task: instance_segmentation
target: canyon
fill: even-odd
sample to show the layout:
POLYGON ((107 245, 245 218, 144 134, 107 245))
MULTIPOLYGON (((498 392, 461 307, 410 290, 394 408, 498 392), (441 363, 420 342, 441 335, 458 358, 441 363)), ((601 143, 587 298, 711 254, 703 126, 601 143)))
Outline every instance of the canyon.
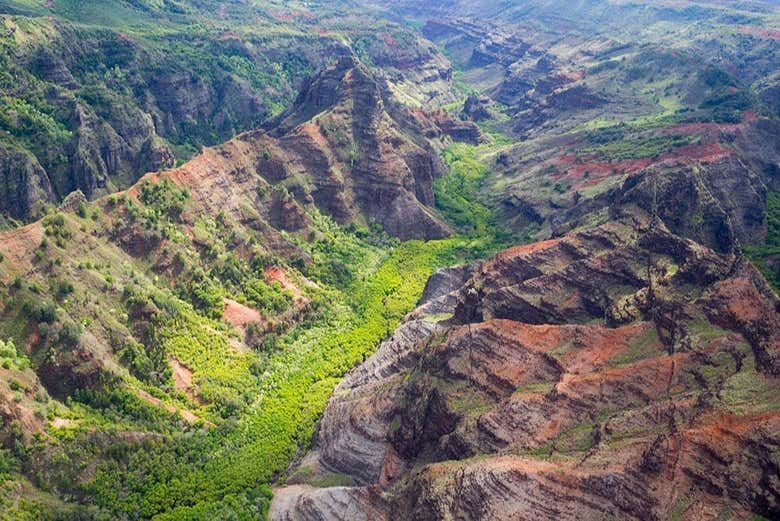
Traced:
POLYGON ((477 1, 244 2, 112 0, 107 4, 0 0, 0 466, 0 519, 271 519, 275 521, 347 520, 628 519, 646 520, 773 519, 780 517, 780 161, 778 5, 774 2, 477 1))

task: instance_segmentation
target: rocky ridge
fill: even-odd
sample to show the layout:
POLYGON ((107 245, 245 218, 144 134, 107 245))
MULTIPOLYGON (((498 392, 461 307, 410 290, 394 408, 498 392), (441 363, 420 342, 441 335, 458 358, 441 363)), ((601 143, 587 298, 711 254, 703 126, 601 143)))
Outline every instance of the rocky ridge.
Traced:
MULTIPOLYGON (((449 140, 448 116, 441 121, 422 111, 400 112, 369 71, 352 57, 338 60, 314 77, 304 89, 293 107, 265 125, 265 129, 246 133, 220 147, 208 150, 183 167, 162 175, 189 189, 204 206, 216 211, 234 206, 242 199, 241 194, 256 193, 263 216, 274 228, 297 232, 307 227, 306 207, 312 204, 341 224, 376 222, 388 232, 402 239, 419 238, 429 239, 447 236, 450 230, 435 213, 432 183, 446 171, 430 140, 449 140)), ((457 123, 457 129, 467 128, 466 139, 480 139, 478 127, 457 123)), ((146 179, 155 180, 159 174, 150 174, 146 179)), ((465 136, 451 132, 457 139, 465 136)))
MULTIPOLYGON (((178 2, 177 7, 118 2, 117 7, 84 5, 82 17, 67 6, 45 5, 23 9, 0 3, 0 61, 6 71, 2 91, 8 98, 7 109, 0 118, 0 131, 4 132, 0 152, 0 215, 24 223, 40 217, 46 204, 55 204, 77 189, 90 199, 128 188, 147 172, 170 168, 177 159, 188 159, 203 146, 213 146, 260 125, 272 115, 289 106, 305 80, 332 60, 353 54, 352 45, 377 41, 364 35, 377 20, 355 8, 346 39, 328 29, 344 20, 325 9, 296 18, 283 13, 300 11, 295 4, 268 13, 257 6, 178 2), (125 11, 134 12, 138 28, 126 27, 125 11), (253 28, 238 27, 235 21, 254 16, 253 28), (146 33, 155 26, 165 27, 165 38, 146 33), (99 22, 88 19, 97 11, 99 22), (100 15, 101 9, 109 9, 110 15, 100 15)), ((452 69, 434 45, 393 25, 387 25, 383 44, 369 46, 364 56, 387 89, 408 105, 432 107, 455 101, 452 86, 452 69)))
POLYGON ((549 241, 505 250, 483 264, 434 276, 421 307, 377 352, 342 382, 328 405, 315 441, 315 452, 301 462, 312 473, 349 476, 356 487, 315 489, 298 485, 278 490, 271 516, 276 520, 345 519, 346 505, 374 519, 600 519, 606 517, 649 520, 665 519, 676 512, 683 519, 706 519, 728 512, 738 517, 754 513, 770 518, 778 515, 780 491, 772 480, 778 466, 771 455, 780 442, 780 415, 777 403, 780 345, 779 301, 758 272, 740 256, 721 254, 675 235, 640 215, 549 241))
MULTIPOLYGON (((197 230, 204 220, 217 219, 220 229, 212 233, 229 237, 231 254, 247 263, 262 255, 300 261, 302 266, 313 261, 292 237, 319 238, 311 218, 320 212, 343 225, 363 227, 376 223, 402 239, 427 239, 445 237, 451 232, 435 213, 432 182, 445 171, 435 147, 452 140, 445 132, 450 128, 467 129, 475 140, 481 135, 477 126, 453 122, 444 114, 400 109, 370 71, 352 57, 338 60, 313 78, 292 108, 268 124, 267 128, 246 133, 217 147, 207 148, 189 162, 169 171, 148 173, 127 191, 100 199, 92 210, 83 192, 73 192, 60 206, 59 211, 93 217, 101 222, 91 234, 74 226, 63 213, 0 235, 5 277, 0 282, 4 288, 11 288, 15 277, 55 276, 65 258, 68 274, 98 293, 100 283, 70 263, 86 250, 117 270, 113 258, 147 262, 154 272, 182 286, 189 283, 198 270, 187 266, 187 259, 172 252, 171 244, 189 248, 195 262, 207 268, 215 261, 210 238, 197 230), (160 217, 142 213, 141 207, 173 203, 164 217, 184 229, 182 238, 172 238, 159 223, 160 217), (63 249, 59 264, 39 264, 50 239, 63 249), (173 194, 185 198, 177 202, 165 199, 173 194)), ((107 326, 74 349, 54 355, 34 379, 54 396, 65 397, 79 389, 99 387, 103 378, 116 372, 118 362, 112 353, 116 334, 107 326)), ((265 322, 263 334, 283 323, 294 323, 308 311, 306 299, 295 298, 291 310, 265 322)), ((132 310, 132 321, 138 320, 140 332, 156 313, 153 305, 132 310)), ((28 351, 35 352, 46 343, 35 332, 35 323, 28 351)), ((256 318, 259 312, 243 307, 256 318)))

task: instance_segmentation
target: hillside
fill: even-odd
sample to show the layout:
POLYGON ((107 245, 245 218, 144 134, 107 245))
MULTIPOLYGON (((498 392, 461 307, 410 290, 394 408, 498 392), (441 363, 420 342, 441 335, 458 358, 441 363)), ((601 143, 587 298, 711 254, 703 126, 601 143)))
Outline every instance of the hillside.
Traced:
POLYGON ((780 7, 771 1, 584 1, 288 2, 0 0, 0 467, 0 520, 171 520, 264 519, 283 521, 498 519, 760 520, 780 518, 780 380, 780 7))
POLYGON ((636 216, 542 243, 506 250, 482 264, 437 273, 429 282, 422 304, 375 354, 340 383, 323 416, 314 450, 274 498, 271 519, 697 519, 775 517, 778 512, 775 452, 778 446, 778 366, 780 326, 777 297, 754 268, 739 257, 720 255, 636 216), (336 480, 352 487, 315 488, 309 485, 336 480))
MULTIPOLYGON (((3 289, 2 331, 10 392, 3 392, 3 432, 9 467, 35 483, 40 500, 22 504, 16 515, 79 515, 184 518, 264 511, 268 484, 281 471, 310 433, 333 385, 344 372, 361 360, 410 308, 427 277, 436 267, 472 257, 491 245, 485 240, 448 239, 436 243, 400 242, 382 227, 405 239, 446 237, 451 234, 434 207, 433 182, 445 172, 437 151, 452 139, 446 133, 456 127, 472 140, 481 138, 477 126, 401 108, 369 69, 347 56, 308 80, 292 107, 261 128, 204 151, 179 168, 146 175, 127 191, 89 202, 77 192, 40 221, 0 235, 0 279, 3 289), (59 502, 64 495, 92 507, 75 509, 59 502), (94 468, 74 466, 73 461, 93 461, 94 468), (249 459, 263 461, 249 468, 244 463, 249 459)), ((29 494, 9 489, 8 506, 29 494)))
POLYGON ((170 167, 198 152, 201 146, 218 144, 241 132, 259 127, 263 121, 290 106, 306 78, 335 58, 351 54, 357 47, 384 72, 390 84, 404 93, 407 103, 435 100, 441 103, 453 102, 446 83, 447 65, 435 48, 400 26, 381 21, 355 10, 346 19, 330 9, 309 10, 303 3, 226 4, 217 2, 82 2, 0 1, 0 96, 4 99, 0 119, 2 171, 0 177, 0 219, 25 222, 40 216, 76 189, 91 199, 130 186, 146 172, 170 167), (384 29, 389 38, 396 34, 393 47, 380 50, 362 44, 371 28, 384 29))

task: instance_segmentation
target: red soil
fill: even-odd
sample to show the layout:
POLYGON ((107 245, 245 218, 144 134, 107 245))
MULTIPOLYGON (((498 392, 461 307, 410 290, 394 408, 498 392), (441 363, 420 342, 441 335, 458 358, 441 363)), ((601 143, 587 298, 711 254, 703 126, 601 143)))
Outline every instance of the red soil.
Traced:
POLYGON ((8 271, 16 275, 25 273, 32 268, 31 261, 34 252, 40 245, 44 237, 44 232, 42 224, 39 221, 26 226, 6 232, 0 235, 0 252, 4 255, 5 259, 3 268, 12 267, 8 271))
POLYGON ((225 299, 225 303, 222 318, 222 320, 240 329, 244 328, 251 323, 265 323, 265 319, 262 314, 256 310, 230 299, 225 299))
POLYGON ((678 148, 671 154, 665 157, 669 158, 680 159, 686 164, 691 164, 695 162, 712 162, 727 156, 732 152, 722 147, 719 143, 709 143, 711 144, 689 145, 678 148))
MULTIPOLYGON (((724 124, 701 122, 695 123, 687 123, 671 126, 664 131, 670 135, 699 135, 722 131, 727 132, 733 132, 743 127, 743 124, 724 124)), ((755 117, 755 113, 751 113, 746 112, 743 116, 743 120, 749 120, 751 114, 755 117)))
POLYGON ((193 372, 187 367, 174 357, 169 357, 169 362, 171 366, 173 374, 175 388, 185 393, 193 402, 201 404, 201 405, 205 403, 196 393, 193 384, 193 372))
POLYGON ((616 175, 631 174, 639 171, 649 166, 653 163, 652 159, 627 160, 616 162, 594 161, 584 161, 580 163, 575 163, 576 156, 568 155, 553 160, 553 165, 558 167, 565 166, 569 167, 563 172, 556 173, 551 176, 555 181, 570 181, 574 187, 583 188, 596 185, 609 178, 616 175))
POLYGON ((284 290, 290 291, 292 293, 294 300, 299 301, 302 295, 299 288, 290 280, 286 271, 282 268, 274 266, 275 267, 270 267, 265 270, 264 275, 267 283, 278 282, 284 290))
POLYGON ((549 240, 543 241, 530 244, 513 247, 503 251, 497 254, 494 259, 497 261, 507 260, 537 251, 549 248, 559 243, 562 239, 551 239, 549 240))
POLYGON ((388 32, 381 32, 376 35, 377 38, 381 40, 386 46, 390 47, 394 47, 398 45, 398 41, 388 32))
MULTIPOLYGON (((607 328, 600 325, 586 326, 532 325, 511 320, 493 319, 482 323, 456 329, 448 334, 448 343, 460 337, 488 330, 505 344, 520 344, 525 349, 536 352, 550 353, 560 348, 567 348, 560 354, 553 355, 561 364, 567 372, 575 374, 591 372, 602 368, 612 360, 630 350, 631 344, 653 327, 650 323, 640 322, 616 328, 607 328)), ((660 351, 660 344, 654 346, 656 351, 660 351)))
POLYGON ((620 387, 632 386, 651 399, 659 399, 668 391, 667 386, 675 371, 684 365, 691 355, 687 353, 680 353, 667 357, 661 357, 643 360, 627 366, 609 368, 596 372, 591 372, 583 374, 565 373, 556 387, 558 392, 580 397, 590 394, 602 392, 602 386, 610 383, 620 387))
POLYGON ((308 138, 318 149, 325 150, 330 146, 317 125, 312 123, 307 123, 300 126, 296 131, 299 136, 308 138))
POLYGON ((289 23, 295 21, 295 18, 290 10, 270 10, 268 13, 273 19, 279 22, 285 23, 289 23))
MULTIPOLYGON (((741 323, 745 324, 758 323, 770 317, 776 321, 778 316, 771 317, 772 309, 757 304, 762 302, 762 297, 754 285, 745 277, 737 277, 732 279, 721 281, 714 286, 713 299, 717 307, 712 310, 713 316, 725 324, 741 323)), ((780 340, 774 335, 767 340, 780 340)))
MULTIPOLYGON (((565 181, 571 188, 578 189, 595 186, 612 177, 618 175, 634 174, 654 164, 672 161, 685 165, 697 163, 710 163, 731 155, 732 152, 715 142, 700 144, 695 144, 679 147, 655 160, 650 158, 612 162, 591 160, 587 157, 579 157, 580 162, 577 162, 577 156, 569 154, 554 159, 550 164, 562 170, 549 176, 556 182, 565 181)), ((716 125, 704 123, 697 123, 672 127, 680 130, 676 133, 693 134, 699 134, 703 132, 717 130, 730 130, 737 129, 741 125, 716 125)))
POLYGON ((138 390, 137 395, 142 401, 171 413, 179 413, 183 419, 189 423, 193 424, 199 421, 201 419, 191 412, 184 409, 179 410, 174 406, 170 404, 166 404, 157 398, 142 390, 138 390))
POLYGON ((774 39, 775 40, 780 39, 780 29, 769 28, 754 26, 740 26, 739 32, 743 34, 747 34, 762 38, 774 39))

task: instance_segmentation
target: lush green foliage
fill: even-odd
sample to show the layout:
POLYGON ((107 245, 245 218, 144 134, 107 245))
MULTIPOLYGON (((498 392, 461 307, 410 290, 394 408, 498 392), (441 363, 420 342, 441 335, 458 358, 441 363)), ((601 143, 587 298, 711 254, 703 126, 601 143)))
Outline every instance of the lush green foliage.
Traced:
MULTIPOLYGON (((158 336, 166 351, 193 369, 203 399, 211 403, 207 408, 224 417, 242 413, 216 430, 175 432, 163 440, 146 442, 118 453, 103 454, 94 478, 85 488, 99 505, 113 512, 140 512, 142 517, 158 516, 162 519, 211 519, 215 512, 241 512, 241 516, 263 511, 267 495, 248 491, 274 479, 313 434, 314 425, 336 383, 343 374, 366 357, 414 305, 429 274, 437 267, 484 252, 485 242, 455 239, 430 243, 408 242, 394 248, 365 278, 355 279, 345 291, 332 289, 311 297, 326 303, 330 311, 306 326, 294 329, 280 339, 276 351, 266 355, 232 352, 224 328, 180 304, 173 318, 161 322, 158 336), (262 363, 260 371, 252 365, 262 363)), ((148 424, 152 419, 135 407, 122 406, 117 421, 123 418, 148 424)), ((105 397, 80 395, 81 401, 100 411, 109 410, 105 397)), ((358 241, 359 248, 372 248, 358 241)))
POLYGON ((452 221, 469 233, 480 235, 487 232, 492 217, 490 209, 479 200, 478 193, 487 175, 487 169, 480 161, 475 158, 474 147, 466 144, 457 143, 448 147, 444 152, 444 158, 451 170, 451 174, 437 180, 434 185, 437 207, 452 221))
POLYGON ((766 219, 767 231, 766 238, 763 245, 746 246, 746 251, 751 258, 761 270, 776 290, 780 290, 780 193, 776 192, 768 192, 767 197, 766 219))
POLYGON ((582 148, 581 153, 596 153, 600 159, 617 161, 635 159, 657 158, 664 154, 673 152, 676 148, 694 143, 696 138, 692 136, 681 135, 643 136, 629 133, 626 125, 620 125, 612 127, 593 132, 589 136, 591 142, 604 142, 596 146, 582 148))
MULTIPOLYGON (((33 478, 42 493, 55 492, 91 502, 95 510, 78 515, 170 519, 257 518, 267 510, 270 483, 284 472, 292 458, 310 442, 317 420, 340 377, 370 354, 415 304, 430 273, 437 268, 488 254, 495 247, 493 236, 401 243, 376 230, 338 226, 329 218, 313 211, 310 216, 315 231, 306 237, 288 236, 312 261, 290 259, 286 271, 297 284, 307 303, 297 311, 300 317, 268 332, 258 327, 259 347, 249 350, 235 348, 235 331, 219 320, 225 296, 247 304, 271 318, 279 319, 296 305, 290 292, 264 279, 264 269, 281 263, 256 243, 250 259, 231 250, 244 233, 225 216, 200 218, 192 228, 199 250, 195 250, 183 230, 191 218, 187 193, 164 181, 140 186, 137 199, 106 201, 116 233, 164 233, 169 256, 177 263, 179 276, 169 281, 147 271, 150 259, 140 258, 136 267, 116 260, 113 248, 84 252, 75 246, 70 254, 83 256, 78 277, 67 277, 68 268, 49 263, 50 290, 25 281, 15 284, 6 316, 31 317, 47 343, 33 356, 35 365, 47 358, 66 360, 96 320, 117 338, 115 350, 122 369, 97 388, 75 391, 66 403, 70 427, 50 430, 51 440, 40 439, 12 458, 24 474, 33 478), (169 360, 174 359, 192 373, 192 393, 187 395, 174 383, 169 360), (95 468, 86 475, 76 461, 94 461, 95 468), (89 306, 92 300, 112 313, 105 317, 89 306), (296 266, 312 281, 305 284, 296 266), (88 313, 79 323, 71 317, 88 313), (94 290, 85 283, 94 280, 94 290)), ((48 238, 47 255, 56 257, 75 241, 85 240, 76 226, 100 228, 105 223, 92 220, 89 204, 81 213, 49 215, 44 223, 48 238), (55 240, 69 236, 60 246, 55 240)), ((41 515, 70 511, 67 505, 53 506, 44 502, 29 509, 41 515)), ((26 339, 26 325, 13 336, 26 339)))

